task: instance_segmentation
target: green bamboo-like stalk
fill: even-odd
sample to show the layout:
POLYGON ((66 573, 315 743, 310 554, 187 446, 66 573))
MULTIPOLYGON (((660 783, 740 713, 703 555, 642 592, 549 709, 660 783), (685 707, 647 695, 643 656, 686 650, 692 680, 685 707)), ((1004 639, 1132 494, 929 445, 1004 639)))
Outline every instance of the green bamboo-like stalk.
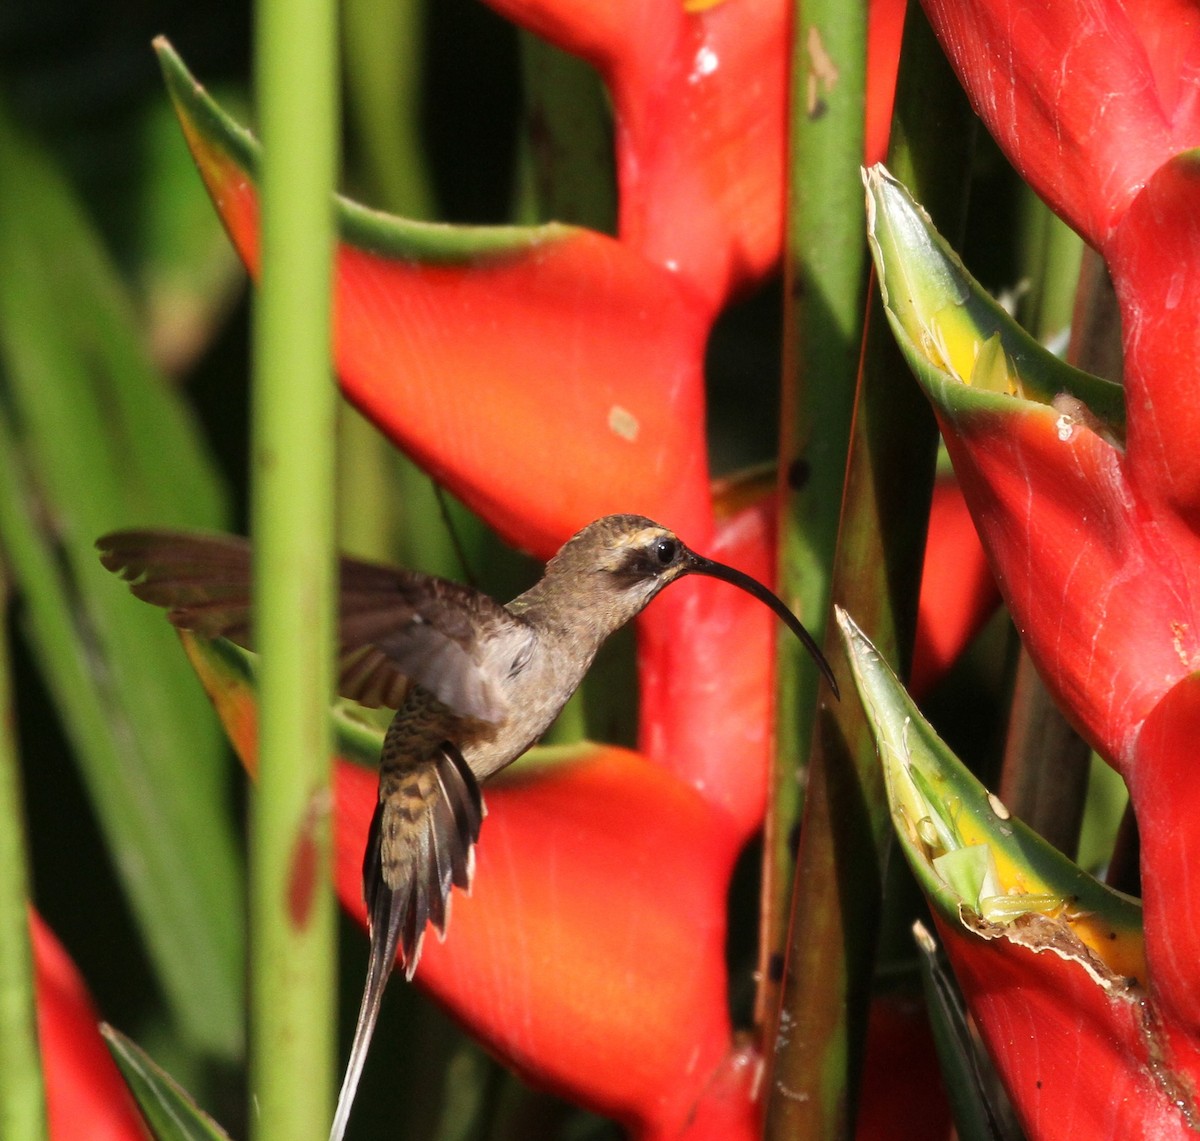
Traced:
POLYGON ((7 631, 3 619, 6 585, 0 577, 0 1135, 12 1141, 42 1141, 49 1136, 37 1033, 34 965, 29 934, 29 903, 28 864, 22 793, 12 715, 7 631))
MULTIPOLYGON (((795 4, 791 87, 780 452, 779 592, 820 641, 826 620, 862 330, 866 251, 859 172, 863 157, 866 56, 866 4, 860 0, 798 0, 795 4)), ((784 954, 794 859, 791 843, 800 808, 800 776, 812 736, 819 677, 794 639, 780 638, 778 645, 778 729, 771 802, 765 832, 757 1019, 770 1041, 784 954)))
POLYGON ((325 1137, 330 1119, 336 1044, 334 908, 331 884, 330 743, 327 710, 331 694, 334 454, 336 391, 331 379, 329 321, 337 110, 336 17, 330 0, 261 0, 257 14, 256 80, 263 142, 261 293, 255 310, 253 440, 256 637, 261 656, 258 784, 251 804, 251 1086, 253 1135, 263 1141, 325 1137))
MULTIPOLYGON (((816 722, 800 839, 778 1034, 770 1054, 765 1136, 773 1141, 797 1137, 845 1138, 853 1135, 855 1095, 861 1063, 880 917, 884 849, 891 825, 874 745, 860 704, 846 691, 841 702, 823 705, 816 722)), ((905 672, 911 657, 927 514, 935 463, 936 439, 932 417, 895 348, 877 296, 873 294, 866 335, 831 594, 869 633, 881 653, 905 672)), ((942 223, 955 233, 961 220, 970 112, 917 4, 909 8, 893 129, 892 165, 942 223)), ((848 691, 849 665, 835 635, 826 639, 825 650, 848 691)))
MULTIPOLYGON (((1077 849, 1088 780, 1090 750, 1058 709, 1038 675, 1027 652, 1022 648, 1018 655, 999 792, 1008 809, 1062 851, 1072 856, 1077 849)), ((1033 336, 1045 343, 1072 324, 1072 303, 1080 276, 1082 241, 1027 187, 1022 187, 1020 200, 1019 249, 1020 269, 1027 286, 1017 302, 1016 317, 1033 336)), ((1068 353, 1069 361, 1092 372, 1096 370, 1068 353)))

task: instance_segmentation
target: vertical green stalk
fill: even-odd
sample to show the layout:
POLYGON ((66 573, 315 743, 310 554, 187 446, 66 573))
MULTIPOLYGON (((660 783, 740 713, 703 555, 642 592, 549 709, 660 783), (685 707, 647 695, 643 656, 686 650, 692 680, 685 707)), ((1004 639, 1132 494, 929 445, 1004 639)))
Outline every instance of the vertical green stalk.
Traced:
POLYGON ((330 1122, 336 1045, 334 908, 331 884, 330 743, 327 713, 331 692, 335 427, 337 394, 330 375, 330 287, 333 228, 332 192, 336 165, 337 86, 335 6, 328 0, 261 0, 257 13, 256 81, 263 141, 261 293, 255 310, 253 441, 256 639, 261 658, 258 784, 251 804, 251 1085, 253 1136, 262 1140, 323 1138, 330 1122))
MULTIPOLYGON (((863 157, 866 53, 866 4, 860 0, 798 0, 795 5, 791 84, 780 461, 779 592, 820 641, 826 620, 861 340, 866 250, 859 171, 863 157)), ((766 826, 757 1019, 771 1039, 770 1021, 777 1006, 794 861, 792 842, 800 808, 800 776, 811 740, 819 674, 794 639, 780 638, 778 645, 778 732, 771 804, 766 826)))
POLYGON ((6 585, 0 578, 0 1136, 13 1141, 43 1141, 48 1136, 45 1100, 37 1035, 35 978, 28 919, 29 892, 23 804, 11 704, 7 631, 3 624, 6 585))
POLYGON ((527 225, 552 220, 566 222, 614 235, 617 229, 617 204, 610 103, 601 78, 590 65, 530 32, 520 32, 522 86, 524 93, 524 128, 520 142, 516 220, 527 225))
MULTIPOLYGON (((824 704, 817 716, 799 846, 777 1037, 770 1040, 765 1137, 773 1141, 798 1137, 845 1138, 852 1136, 883 895, 884 858, 890 827, 882 776, 861 705, 849 690, 850 665, 832 630, 824 648, 844 688, 841 702, 824 704)), ((935 464, 936 432, 930 411, 899 356, 875 291, 868 318, 830 596, 864 627, 887 660, 905 674, 911 657, 928 509, 935 464)), ((892 162, 900 177, 919 188, 919 197, 953 234, 961 224, 967 147, 970 139, 969 110, 917 4, 909 7, 893 125, 892 162)))
MULTIPOLYGON (((1091 750, 1069 723, 1049 694, 1025 649, 1021 648, 1017 664, 999 792, 1008 809, 1063 852, 1073 856, 1078 847, 1088 785, 1091 750)), ((1083 242, 1026 185, 1021 190, 1020 269, 1029 286, 1018 303, 1016 316, 1030 333, 1044 343, 1072 324, 1072 303, 1080 284, 1078 313, 1082 316, 1092 301, 1102 306, 1099 325, 1081 321, 1079 329, 1073 329, 1067 358, 1078 367, 1102 376, 1107 352, 1096 359, 1080 360, 1080 350, 1105 345, 1103 340, 1080 338, 1084 327, 1117 331, 1116 350, 1119 359, 1119 313, 1108 309, 1109 294, 1087 288, 1093 282, 1087 273, 1081 278, 1083 242)))
POLYGON ((421 139, 422 86, 425 66, 426 0, 345 0, 341 7, 348 107, 347 115, 355 125, 362 143, 361 162, 373 197, 381 208, 415 219, 433 218, 437 206, 421 139))

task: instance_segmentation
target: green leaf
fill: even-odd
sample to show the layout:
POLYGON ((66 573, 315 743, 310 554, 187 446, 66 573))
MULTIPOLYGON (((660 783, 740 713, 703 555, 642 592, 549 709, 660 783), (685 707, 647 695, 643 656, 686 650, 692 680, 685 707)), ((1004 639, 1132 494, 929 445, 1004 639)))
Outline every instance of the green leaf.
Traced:
POLYGON ((913 930, 919 953, 919 966, 938 1058, 952 1112, 955 1128, 960 1141, 1015 1141, 1018 1135, 993 1107, 989 1093, 1000 1090, 998 1081, 986 1082, 983 1074, 984 1056, 971 1032, 967 1010, 952 974, 939 958, 933 935, 918 921, 913 930))
POLYGON ((1084 413, 1093 428, 1113 441, 1123 441, 1125 428, 1123 388, 1065 364, 1021 328, 970 274, 902 184, 879 164, 863 175, 867 191, 868 235, 889 322, 915 375, 937 407, 950 413, 975 407, 1006 408, 1013 397, 1053 406, 1080 419, 1084 413))
POLYGON ((100 1031, 155 1137, 160 1141, 228 1141, 228 1134, 197 1106, 194 1100, 133 1041, 110 1026, 101 1024, 100 1031))
MULTIPOLYGON (((409 220, 382 213, 340 196, 336 197, 338 234, 348 243, 386 257, 409 258, 431 264, 503 264, 509 257, 553 241, 563 241, 578 232, 577 228, 553 222, 535 226, 460 226, 409 220)), ((230 117, 193 78, 172 46, 163 38, 154 41, 165 80, 185 131, 197 134, 203 142, 204 156, 196 161, 215 165, 217 154, 226 165, 258 181, 262 163, 262 148, 253 135, 230 117)))
POLYGON ((22 600, 25 631, 72 743, 113 859, 165 993, 186 1037, 206 1049, 233 1056, 242 1042, 241 878, 226 795, 227 768, 220 739, 173 634, 161 616, 139 603, 98 563, 93 542, 104 531, 130 524, 218 525, 224 514, 224 493, 185 409, 151 364, 137 334, 130 301, 60 174, 0 113, 0 470, 0 541, 22 600))
MULTIPOLYGON (((162 98, 151 103, 133 119, 140 163, 133 201, 124 204, 131 214, 127 227, 137 305, 152 359, 173 374, 191 363, 213 338, 215 329, 244 288, 245 272, 212 208, 204 184, 196 176, 195 167, 170 103, 162 98)), ((240 104, 236 91, 221 92, 229 105, 240 104)))

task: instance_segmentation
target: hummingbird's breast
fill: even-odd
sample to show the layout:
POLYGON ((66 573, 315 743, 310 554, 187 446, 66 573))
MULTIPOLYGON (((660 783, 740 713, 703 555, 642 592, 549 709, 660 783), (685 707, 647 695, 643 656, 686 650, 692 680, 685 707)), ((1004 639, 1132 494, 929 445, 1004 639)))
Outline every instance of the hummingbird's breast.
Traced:
POLYGON ((485 656, 494 682, 506 700, 507 715, 489 734, 477 736, 461 750, 472 771, 481 782, 516 760, 544 734, 580 684, 596 653, 596 647, 537 630, 527 644, 514 651, 510 645, 499 646, 485 656))

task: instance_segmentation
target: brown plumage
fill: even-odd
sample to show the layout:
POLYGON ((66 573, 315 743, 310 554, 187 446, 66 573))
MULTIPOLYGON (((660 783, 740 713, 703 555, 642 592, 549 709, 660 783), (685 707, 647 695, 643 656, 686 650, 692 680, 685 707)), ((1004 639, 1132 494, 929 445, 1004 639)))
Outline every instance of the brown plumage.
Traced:
MULTIPOLYGON (((379 797, 365 848, 364 883, 371 947, 362 1007, 330 1138, 340 1141, 397 950, 411 979, 428 923, 444 937, 452 887, 470 888, 476 843, 485 811, 479 785, 525 752, 544 733, 579 684, 604 640, 642 610, 663 587, 688 573, 720 578, 754 595, 775 611, 811 652, 836 696, 836 680, 812 638, 779 599, 749 576, 693 554, 672 532, 641 516, 617 515, 598 520, 576 534, 553 556, 540 582, 505 606, 473 589, 429 576, 346 558, 340 560, 338 693, 366 705, 396 708, 381 755, 379 797)), ((113 533, 97 542, 104 566, 128 579, 136 596, 166 609, 173 624, 206 637, 224 637, 252 650, 249 544, 231 536, 143 530, 113 533)))

